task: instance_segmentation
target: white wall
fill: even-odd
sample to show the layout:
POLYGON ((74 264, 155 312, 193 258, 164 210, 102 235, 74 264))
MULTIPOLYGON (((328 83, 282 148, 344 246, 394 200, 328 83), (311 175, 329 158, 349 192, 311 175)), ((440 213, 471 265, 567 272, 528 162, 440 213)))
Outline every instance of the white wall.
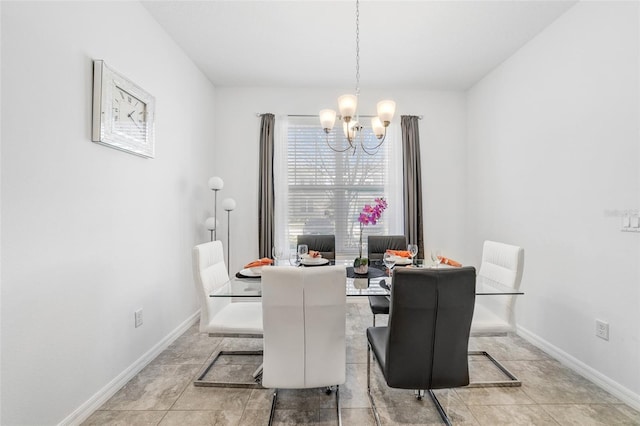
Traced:
POLYGON ((139 3, 126 2, 3 2, 2 7, 2 346, 2 424, 54 424, 60 422, 197 311, 191 271, 191 246, 209 238, 202 224, 212 206, 212 195, 205 185, 213 170, 214 88, 139 3), (157 97, 156 158, 149 160, 91 143, 92 59, 101 59, 157 97), (135 330, 133 311, 143 307, 145 325, 135 330))
POLYGON ((637 2, 580 2, 472 89, 468 101, 468 189, 470 198, 467 221, 476 247, 487 238, 523 246, 526 250, 523 289, 526 293, 518 302, 519 324, 526 332, 596 377, 600 377, 640 405, 640 274, 639 270, 640 234, 620 233, 620 218, 615 216, 616 211, 640 208, 639 93, 639 15, 637 2), (610 322, 610 338, 608 342, 595 337, 595 318, 610 322))
MULTIPOLYGON (((260 119, 255 114, 269 112, 277 115, 296 114, 317 114, 321 108, 336 108, 338 96, 350 89, 220 88, 216 88, 216 151, 215 174, 224 178, 225 186, 218 199, 233 197, 237 202, 237 208, 231 214, 231 271, 237 271, 245 263, 258 255, 258 170, 260 119)), ((461 92, 369 90, 363 87, 359 102, 361 114, 373 114, 377 100, 390 98, 396 100, 398 109, 392 125, 399 126, 401 115, 423 115, 420 126, 421 153, 422 157, 425 219, 425 239, 427 247, 441 247, 453 258, 465 259, 466 253, 466 238, 464 226, 466 171, 465 123, 466 117, 466 96, 461 92)), ((217 236, 226 245, 227 215, 220 208, 222 233, 217 236)))

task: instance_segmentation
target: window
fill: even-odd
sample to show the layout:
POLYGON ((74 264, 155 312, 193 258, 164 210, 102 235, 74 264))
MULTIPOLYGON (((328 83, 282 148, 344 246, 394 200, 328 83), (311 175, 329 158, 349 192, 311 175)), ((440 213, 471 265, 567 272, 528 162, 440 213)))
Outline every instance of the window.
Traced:
MULTIPOLYGON (((367 235, 402 233, 388 213, 394 211, 401 212, 401 189, 394 183, 401 181, 399 177, 392 178, 391 174, 398 167, 391 164, 393 159, 400 155, 390 155, 395 137, 390 133, 375 155, 368 155, 358 146, 355 153, 351 150, 342 153, 333 151, 326 145, 326 136, 316 117, 288 117, 287 126, 280 129, 287 134, 277 139, 276 143, 286 144, 286 149, 279 154, 276 148, 276 162, 284 160, 284 164, 275 168, 286 175, 284 179, 276 179, 276 200, 282 196, 281 192, 286 192, 286 203, 281 204, 281 209, 286 210, 279 213, 276 201, 276 216, 281 216, 282 221, 276 220, 276 233, 284 235, 286 246, 294 248, 298 234, 334 234, 336 238, 336 253, 347 258, 354 258, 359 252, 360 227, 357 218, 364 205, 374 203, 374 199, 382 196, 390 201, 400 195, 395 209, 387 209, 378 224, 365 226, 363 238, 365 245, 367 235), (281 230, 277 228, 279 222, 285 227, 281 230)), ((348 145, 342 134, 338 135, 336 131, 342 132, 339 120, 329 137, 331 145, 342 150, 348 145)), ((368 127, 364 129, 365 146, 373 147, 379 142, 368 127)))

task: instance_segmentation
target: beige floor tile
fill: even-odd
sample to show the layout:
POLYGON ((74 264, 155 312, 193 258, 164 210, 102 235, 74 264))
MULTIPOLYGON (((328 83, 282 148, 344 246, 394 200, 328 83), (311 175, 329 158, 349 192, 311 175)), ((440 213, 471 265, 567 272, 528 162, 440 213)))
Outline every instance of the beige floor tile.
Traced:
POLYGON ((564 425, 594 426, 599 425, 635 425, 639 424, 617 409, 614 405, 606 404, 559 404, 555 405, 541 405, 559 424, 564 425))
MULTIPOLYGON (((343 426, 375 426, 375 421, 372 412, 370 408, 342 408, 341 411, 342 422, 343 426)), ((324 425, 329 425, 333 426, 337 424, 337 414, 335 409, 321 409, 319 411, 320 423, 324 425)))
POLYGON ((211 355, 217 346, 222 342, 222 338, 218 337, 210 337, 206 334, 196 333, 186 333, 181 336, 156 358, 151 364, 165 365, 180 364, 197 364, 202 365, 211 355))
POLYGON ((634 409, 626 405, 622 404, 616 404, 615 407, 621 412, 626 415, 633 420, 636 424, 640 425, 640 411, 634 409))
POLYGON ((477 405, 528 405, 536 403, 519 387, 485 387, 483 388, 456 388, 455 391, 462 401, 468 406, 477 405))
POLYGON ((166 411, 110 411, 98 410, 91 415, 86 421, 81 424, 84 426, 102 426, 106 425, 113 426, 153 426, 157 425, 165 415, 166 411))
POLYGON ((163 426, 186 426, 190 425, 207 426, 225 426, 240 425, 240 421, 242 414, 242 410, 235 411, 229 410, 216 410, 212 411, 169 411, 158 425, 163 426))
POLYGON ((244 410, 240 423, 241 426, 267 426, 270 413, 270 409, 250 409, 248 408, 244 410))
POLYGON ((198 387, 190 384, 171 408, 173 410, 230 410, 235 411, 244 409, 253 389, 210 387, 198 387))
POLYGON ((170 408, 186 387, 190 385, 199 369, 199 365, 149 365, 131 380, 110 399, 105 403, 101 409, 108 410, 166 410, 170 408))
MULTIPOLYGON (((495 337, 471 337, 469 349, 486 350, 498 359, 524 382, 520 388, 462 388, 439 390, 435 392, 454 424, 485 425, 562 425, 640 424, 640 414, 600 388, 562 365, 520 337, 511 335, 495 337)), ((200 333, 197 324, 191 327, 166 350, 85 421, 85 425, 225 425, 262 426, 268 423, 272 394, 272 389, 213 388, 192 386, 195 377, 216 350, 262 350, 262 338, 219 338, 200 333)), ((366 360, 367 356, 366 329, 372 325, 372 316, 366 297, 358 302, 348 304, 346 321, 347 341, 346 383, 340 386, 343 425, 375 425, 367 392, 366 360)), ((371 368, 373 398, 385 425, 442 425, 440 417, 428 394, 422 401, 417 401, 412 390, 393 389, 388 387, 377 364, 373 360, 371 368)), ((325 395, 323 388, 322 389, 280 390, 274 424, 321 425, 334 425, 336 420, 335 395, 325 395)), ((252 380, 251 376, 261 361, 261 357, 222 356, 207 378, 218 380, 252 380)), ((469 364, 471 380, 498 380, 506 378, 490 361, 472 356, 469 364)), ((388 315, 378 315, 377 325, 386 325, 388 315)))
POLYGON ((620 403, 619 400, 589 381, 556 361, 545 360, 543 361, 506 361, 505 365, 522 381, 522 390, 538 404, 574 404, 607 403, 611 404, 620 403))
POLYGON ((470 406, 469 409, 480 425, 487 426, 529 425, 542 426, 550 426, 559 424, 541 407, 536 405, 477 405, 475 406, 470 406))

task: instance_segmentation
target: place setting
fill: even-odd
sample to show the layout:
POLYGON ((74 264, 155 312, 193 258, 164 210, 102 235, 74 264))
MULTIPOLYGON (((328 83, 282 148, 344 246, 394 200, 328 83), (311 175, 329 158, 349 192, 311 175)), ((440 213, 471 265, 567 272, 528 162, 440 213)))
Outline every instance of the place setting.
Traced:
POLYGON ((309 250, 307 245, 302 244, 298 245, 297 252, 297 256, 299 260, 299 265, 311 267, 316 266, 321 266, 330 264, 330 260, 322 257, 322 254, 318 251, 313 250, 309 250))
POLYGON ((236 278, 241 278, 260 279, 262 274, 263 267, 273 265, 273 260, 265 257, 246 264, 242 270, 236 273, 236 278))

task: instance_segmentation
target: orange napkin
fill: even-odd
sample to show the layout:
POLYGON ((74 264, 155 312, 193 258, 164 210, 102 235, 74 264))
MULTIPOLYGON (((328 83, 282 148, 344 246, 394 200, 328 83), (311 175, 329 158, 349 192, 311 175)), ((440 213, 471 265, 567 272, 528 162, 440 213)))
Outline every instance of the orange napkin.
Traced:
POLYGON ((387 249, 386 252, 399 257, 411 258, 411 255, 409 251, 403 250, 395 250, 387 249))
POLYGON ((269 265, 273 263, 273 260, 268 258, 263 258, 258 260, 251 262, 244 266, 244 268, 251 268, 269 265))
POLYGON ((322 257, 320 252, 319 251, 309 250, 308 255, 309 253, 309 257, 314 258, 318 258, 322 257))
POLYGON ((439 260, 440 259, 442 264, 446 264, 455 267, 461 267, 462 265, 462 264, 456 261, 443 256, 439 256, 439 260))

